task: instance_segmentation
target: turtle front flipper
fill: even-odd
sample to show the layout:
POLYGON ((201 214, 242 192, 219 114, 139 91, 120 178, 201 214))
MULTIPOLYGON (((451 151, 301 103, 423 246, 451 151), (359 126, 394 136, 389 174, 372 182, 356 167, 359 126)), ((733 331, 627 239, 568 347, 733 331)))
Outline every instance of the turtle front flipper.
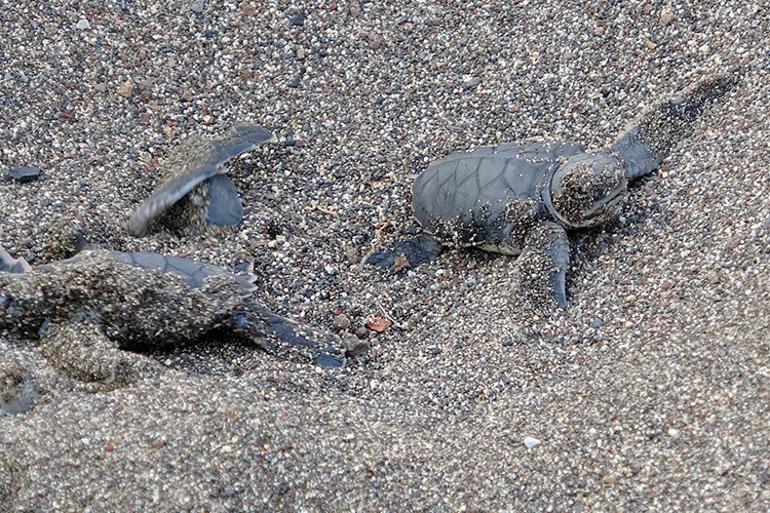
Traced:
POLYGON ((4 248, 0 247, 0 272, 4 272, 20 274, 22 273, 29 272, 31 268, 24 258, 13 258, 4 248))
POLYGON ((566 284, 566 272, 569 265, 570 250, 568 237, 563 227, 556 223, 548 221, 539 224, 531 231, 526 240, 524 249, 517 262, 521 289, 524 294, 539 301, 547 300, 548 296, 552 297, 561 308, 567 307, 566 284))
POLYGON ((724 74, 704 80, 685 90, 679 95, 656 104, 644 114, 625 132, 613 143, 612 150, 623 160, 626 170, 626 175, 629 180, 645 175, 656 169, 672 150, 688 133, 692 125, 711 103, 734 88, 739 80, 737 75, 724 74))
POLYGON ((414 267, 432 261, 442 252, 442 244, 435 238, 429 235, 423 234, 415 237, 397 242, 394 247, 381 250, 371 254, 365 257, 364 263, 385 269, 390 268, 401 269, 399 268, 414 267), (402 259, 403 265, 399 265, 399 259, 402 259))
POLYGON ((40 338, 40 350, 52 366, 74 379, 85 382, 100 382, 105 385, 119 386, 134 382, 138 376, 141 365, 141 356, 118 349, 117 344, 110 340, 96 324, 86 321, 72 321, 48 327, 40 338))
POLYGON ((276 140, 272 133, 258 125, 249 123, 239 123, 220 137, 216 138, 191 137, 186 139, 170 153, 164 167, 165 182, 133 211, 128 222, 128 231, 135 236, 142 236, 157 226, 177 232, 186 232, 188 226, 194 231, 202 231, 210 221, 209 212, 217 220, 223 218, 221 213, 213 212, 218 209, 227 211, 227 219, 239 221, 242 216, 242 206, 237 196, 226 190, 229 179, 212 185, 212 179, 223 172, 223 167, 229 160, 255 148, 259 144, 276 140))

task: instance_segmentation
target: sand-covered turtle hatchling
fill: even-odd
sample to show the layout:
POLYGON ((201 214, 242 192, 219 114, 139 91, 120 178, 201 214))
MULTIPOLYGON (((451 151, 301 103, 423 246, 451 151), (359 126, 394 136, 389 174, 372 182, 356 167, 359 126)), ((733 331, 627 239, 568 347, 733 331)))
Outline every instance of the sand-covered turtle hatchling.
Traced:
POLYGON ((519 256, 519 271, 524 288, 534 292, 549 290, 559 306, 566 306, 565 275, 571 258, 567 230, 599 225, 617 215, 629 182, 653 171, 687 134, 694 122, 712 102, 732 89, 739 82, 736 75, 726 74, 706 79, 649 109, 605 151, 589 152, 584 145, 572 142, 518 142, 481 147, 467 152, 459 152, 432 163, 416 179, 412 188, 412 203, 416 219, 427 235, 421 235, 369 256, 366 262, 382 267, 392 266, 398 257, 405 257, 411 266, 426 262, 438 255, 443 246, 476 246, 488 251, 519 256))
POLYGON ((217 330, 253 341, 258 346, 271 352, 298 349, 321 366, 338 366, 342 364, 331 345, 332 337, 317 343, 322 337, 295 323, 272 313, 254 297, 253 275, 236 274, 218 266, 182 258, 154 253, 128 253, 93 250, 84 251, 72 258, 31 268, 23 259, 14 259, 0 247, 0 331, 8 330, 22 340, 37 339, 42 352, 53 366, 82 381, 132 381, 141 366, 143 357, 123 350, 146 350, 197 339, 217 330))
POLYGON ((243 207, 236 188, 226 174, 225 164, 232 159, 252 150, 262 143, 276 141, 271 132, 256 124, 240 122, 220 136, 211 138, 196 136, 190 136, 180 143, 168 156, 161 172, 164 178, 160 186, 133 211, 128 222, 129 234, 139 237, 157 229, 164 229, 171 232, 184 235, 200 233, 211 227, 230 227, 240 225, 243 218, 243 207))

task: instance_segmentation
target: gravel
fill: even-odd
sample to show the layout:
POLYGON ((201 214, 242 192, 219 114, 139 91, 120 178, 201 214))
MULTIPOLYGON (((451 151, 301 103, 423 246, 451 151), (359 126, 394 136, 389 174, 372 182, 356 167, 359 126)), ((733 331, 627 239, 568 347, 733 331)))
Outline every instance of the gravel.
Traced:
POLYGON ((14 374, 0 376, 5 396, 22 389, 35 403, 24 413, 0 417, 0 511, 767 511, 770 507, 770 325, 770 161, 769 8, 761 2, 495 2, 330 2, 112 1, 88 3, 59 1, 0 3, 0 176, 21 165, 40 165, 45 175, 33 184, 0 181, 0 245, 34 265, 44 262, 46 243, 74 221, 118 249, 167 252, 231 267, 253 261, 261 297, 277 313, 328 329, 343 311, 354 334, 370 322, 366 350, 341 369, 323 369, 208 340, 147 357, 169 363, 156 375, 110 392, 96 392, 53 371, 33 343, 1 335, 0 354, 14 374), (579 140, 597 148, 607 144, 650 102, 734 63, 744 66, 743 84, 697 123, 696 131, 655 172, 632 188, 622 218, 599 229, 573 234, 566 311, 536 309, 517 293, 516 260, 475 250, 447 251, 434 262, 396 272, 357 265, 363 255, 405 237, 412 224, 408 191, 414 176, 432 160, 462 148, 532 137, 579 140), (263 146, 229 166, 230 175, 242 194, 246 219, 241 231, 193 238, 130 238, 115 228, 157 184, 157 166, 183 135, 220 132, 240 118, 260 122, 288 143, 263 146))

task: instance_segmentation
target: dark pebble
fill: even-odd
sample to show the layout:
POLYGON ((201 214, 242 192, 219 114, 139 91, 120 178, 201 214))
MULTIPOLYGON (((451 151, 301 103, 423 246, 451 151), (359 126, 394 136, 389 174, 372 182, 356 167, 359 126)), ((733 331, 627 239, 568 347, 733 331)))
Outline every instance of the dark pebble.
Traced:
POLYGON ((361 356, 367 353, 370 349, 370 345, 368 341, 359 339, 358 337, 352 335, 347 337, 346 337, 344 341, 345 352, 345 356, 353 358, 361 356))
POLYGON ((305 18, 305 17, 304 13, 300 13, 290 18, 290 25, 293 26, 304 26, 305 18))
POLYGON ((429 350, 430 354, 433 356, 437 356, 442 353, 442 349, 438 347, 431 347, 429 350))
POLYGON ((288 82, 288 86, 292 88, 298 88, 300 85, 301 81, 301 77, 298 75, 293 78, 288 82))
POLYGON ((340 331, 346 330, 350 327, 351 323, 350 319, 344 314, 340 314, 335 317, 333 321, 332 325, 335 330, 340 331))
POLYGON ((600 328, 604 325, 604 321, 600 318, 596 318, 590 322, 590 326, 596 329, 600 328))
POLYGON ((38 179, 41 174, 41 169, 37 167, 13 167, 10 169, 9 176, 12 178, 22 183, 34 181, 34 180, 38 179))

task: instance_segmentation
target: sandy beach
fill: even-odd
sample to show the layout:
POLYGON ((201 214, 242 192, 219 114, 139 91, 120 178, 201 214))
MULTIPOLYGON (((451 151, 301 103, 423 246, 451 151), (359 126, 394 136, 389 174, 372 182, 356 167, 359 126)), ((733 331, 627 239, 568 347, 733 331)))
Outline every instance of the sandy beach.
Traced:
POLYGON ((767 512, 770 507, 770 5, 764 1, 465 1, 173 1, 112 0, 101 2, 0 0, 0 246, 35 265, 45 263, 48 243, 75 221, 117 251, 154 251, 206 261, 231 269, 253 262, 259 297, 277 313, 370 346, 340 369, 327 369, 216 339, 142 355, 156 371, 125 387, 98 391, 53 369, 33 342, 0 332, 0 394, 28 393, 33 403, 20 414, 0 413, 0 512, 667 512, 767 512), (705 77, 740 67, 740 85, 714 105, 655 172, 632 184, 620 218, 601 227, 570 232, 569 307, 563 310, 534 308, 518 292, 517 259, 470 249, 445 251, 435 262, 398 272, 362 266, 361 258, 414 232, 409 185, 430 162, 457 150, 529 138, 580 141, 595 149, 606 147, 645 107, 705 77), (255 121, 275 132, 279 142, 263 145, 229 165, 229 175, 241 193, 246 219, 237 231, 181 238, 158 234, 136 239, 115 229, 160 181, 158 170, 170 149, 188 134, 217 134, 239 120, 255 121), (39 167, 40 178, 24 183, 6 177, 17 166, 39 167))

